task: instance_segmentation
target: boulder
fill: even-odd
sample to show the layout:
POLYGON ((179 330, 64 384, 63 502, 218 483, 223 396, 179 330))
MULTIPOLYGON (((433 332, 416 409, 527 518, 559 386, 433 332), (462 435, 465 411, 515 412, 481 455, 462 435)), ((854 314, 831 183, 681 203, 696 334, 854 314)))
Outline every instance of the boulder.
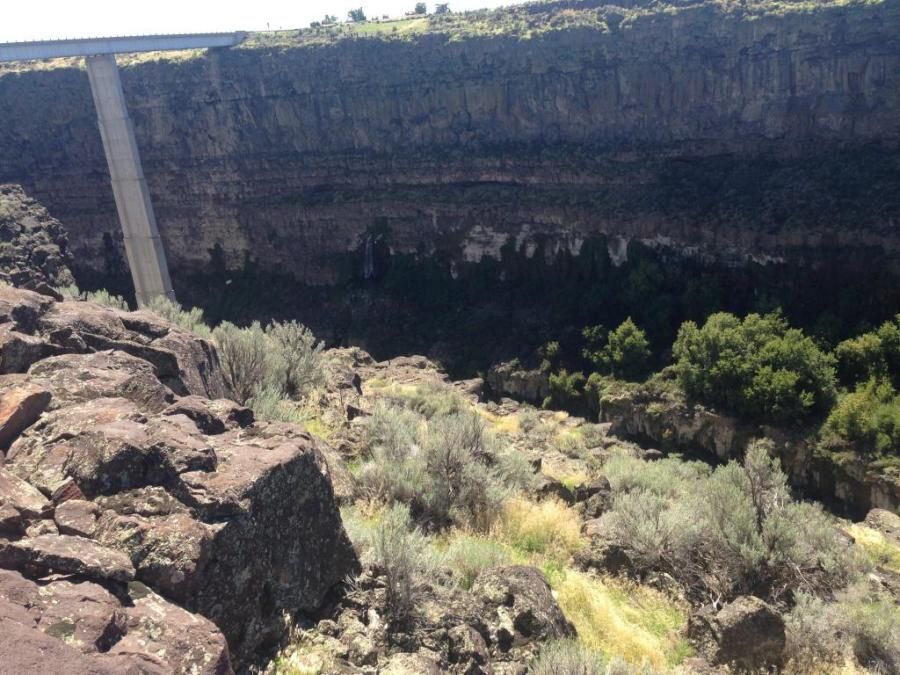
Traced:
POLYGON ((450 629, 447 634, 448 646, 448 660, 462 668, 465 673, 491 673, 490 654, 486 643, 483 637, 473 626, 463 624, 450 629))
POLYGON ((46 582, 34 582, 13 571, 0 570, 0 630, 11 629, 21 641, 20 647, 29 657, 19 662, 0 651, 0 673, 9 664, 18 664, 17 674, 59 672, 168 674, 173 672, 209 675, 228 675, 232 672, 225 638, 211 622, 177 607, 136 581, 114 593, 94 582, 59 579, 46 582), (31 653, 46 652, 47 660, 43 663, 31 663, 31 653), (56 657, 69 660, 55 664, 56 657))
POLYGON ((39 338, 16 331, 11 324, 2 324, 0 328, 0 374, 25 373, 31 365, 48 355, 48 349, 44 341, 39 338))
POLYGON ((52 507, 48 500, 33 486, 5 469, 0 467, 0 505, 8 506, 18 512, 26 523, 49 516, 52 511, 52 507))
POLYGON ((0 324, 11 324, 11 329, 28 335, 35 331, 39 319, 54 303, 53 299, 32 291, 14 288, 7 286, 0 285, 0 324))
POLYGON ((507 652, 514 648, 529 645, 545 640, 571 637, 575 635, 574 627, 567 621, 555 599, 543 573, 534 567, 516 565, 490 569, 479 574, 472 587, 471 592, 483 609, 482 616, 490 642, 498 651, 507 652))
POLYGON ((4 387, 0 380, 0 451, 6 451, 21 433, 36 421, 47 407, 51 399, 51 394, 47 389, 32 384, 24 383, 18 386, 4 387))
POLYGON ((209 435, 223 434, 227 429, 244 428, 253 424, 254 418, 252 410, 226 399, 211 400, 196 396, 182 397, 162 411, 162 414, 171 416, 184 415, 192 421, 200 432, 209 435))
POLYGON ((250 429, 237 428, 210 436, 204 435, 188 417, 177 414, 147 416, 134 401, 117 398, 86 401, 53 411, 20 438, 10 453, 8 470, 50 494, 70 479, 84 499, 105 510, 94 525, 90 517, 97 512, 77 502, 60 510, 59 522, 67 532, 89 533, 106 547, 126 553, 140 581, 215 621, 224 630, 237 654, 248 653, 282 632, 281 612, 316 609, 329 589, 356 568, 356 557, 340 523, 326 463, 316 441, 293 425, 258 425, 250 429))
POLYGON ((72 258, 65 229, 58 221, 51 217, 43 206, 28 196, 20 185, 0 185, 0 228, 4 245, 0 254, 0 280, 20 287, 36 289, 47 295, 51 286, 61 287, 75 283, 69 267, 72 258))
POLYGON ((130 559, 121 552, 107 548, 87 538, 67 535, 45 534, 12 542, 0 540, 0 568, 17 570, 28 576, 42 576, 53 573, 72 574, 96 580, 128 581, 134 579, 135 571, 130 559))
POLYGON ((424 650, 413 653, 397 653, 390 656, 384 664, 378 670, 379 675, 439 675, 443 672, 440 666, 440 659, 438 655, 424 650))
POLYGON ((57 506, 54 512, 54 519, 60 533, 85 537, 93 537, 97 528, 97 520, 101 510, 96 504, 82 499, 70 499, 57 506))
MULTIPOLYGON (((0 428, 11 443, 0 474, 0 542, 0 567, 31 577, 65 574, 74 582, 96 581, 123 602, 122 588, 135 578, 156 599, 125 603, 126 621, 107 622, 111 634, 125 625, 125 633, 97 656, 116 672, 230 672, 229 658, 246 667, 260 648, 274 645, 285 633, 284 615, 317 611, 332 587, 359 568, 354 550, 343 530, 322 445, 293 424, 255 423, 252 411, 230 401, 212 344, 147 312, 128 313, 91 303, 67 301, 9 288, 0 288, 0 324, 36 346, 27 373, 0 377, 0 397, 13 390, 21 393, 7 406, 0 401, 0 428), (233 649, 229 657, 222 634, 210 631, 210 619, 217 624, 233 649), (172 666, 173 654, 186 666, 172 666)), ((87 625, 77 644, 99 644, 87 625)), ((65 641, 72 637, 64 624, 56 629, 65 641)))
POLYGON ((575 498, 572 490, 558 479, 552 477, 542 473, 536 474, 534 489, 535 493, 541 497, 552 497, 557 498, 567 504, 574 504, 575 498))
POLYGON ((712 664, 727 664, 740 669, 755 670, 781 665, 786 642, 785 623, 778 611, 760 599, 753 596, 740 596, 719 610, 712 607, 704 608, 690 617, 688 625, 688 637, 699 654, 712 664))
POLYGON ((492 393, 496 395, 502 395, 539 404, 549 395, 549 373, 536 368, 529 369, 522 367, 518 360, 498 364, 491 367, 486 375, 485 382, 492 393))
POLYGON ((121 352, 112 351, 90 354, 69 354, 45 359, 32 366, 29 371, 31 381, 47 387, 53 395, 51 410, 100 398, 123 398, 135 403, 142 412, 158 412, 166 408, 174 399, 174 393, 156 378, 151 365, 145 361, 121 352))

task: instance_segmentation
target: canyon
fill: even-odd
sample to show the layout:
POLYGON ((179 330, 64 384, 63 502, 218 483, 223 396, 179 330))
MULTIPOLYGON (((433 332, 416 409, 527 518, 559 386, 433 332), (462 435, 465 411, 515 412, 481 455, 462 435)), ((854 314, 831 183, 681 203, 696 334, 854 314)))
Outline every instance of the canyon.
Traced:
MULTIPOLYGON (((272 46, 260 37, 239 48, 123 63, 123 80, 177 293, 184 303, 203 306, 213 318, 296 316, 336 343, 359 342, 383 355, 429 349, 459 353, 466 340, 452 317, 458 305, 470 307, 476 327, 502 321, 516 337, 497 347, 506 356, 564 326, 628 310, 596 294, 650 258, 665 270, 671 327, 690 315, 682 296, 691 278, 728 289, 710 302, 721 308, 747 311, 764 294, 806 326, 833 310, 849 333, 862 322, 882 319, 897 299, 900 185, 900 9, 895 2, 758 5, 623 3, 624 7, 593 2, 528 5, 485 16, 491 32, 459 35, 437 22, 421 34, 316 40, 304 33, 272 46), (834 309, 820 302, 822 286, 836 293, 852 289, 853 299, 834 309), (563 306, 573 291, 586 299, 576 307, 563 306), (522 33, 515 21, 545 29, 522 33)), ((75 276, 83 287, 105 287, 128 295, 130 282, 85 71, 75 63, 0 70, 0 181, 20 184, 68 226, 75 276)), ((658 340, 670 339, 672 330, 660 326, 658 340)))

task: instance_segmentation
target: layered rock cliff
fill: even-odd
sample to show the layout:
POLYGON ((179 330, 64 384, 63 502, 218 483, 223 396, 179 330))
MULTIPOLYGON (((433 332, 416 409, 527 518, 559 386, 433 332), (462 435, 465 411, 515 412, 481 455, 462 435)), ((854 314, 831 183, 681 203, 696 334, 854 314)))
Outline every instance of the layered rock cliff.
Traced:
MULTIPOLYGON (((609 284, 608 270, 634 258, 636 241, 662 255, 765 269, 738 284, 749 290, 801 263, 810 271, 803 288, 820 288, 821 277, 879 290, 879 304, 894 300, 884 279, 872 280, 873 266, 894 278, 900 244, 896 229, 900 192, 900 10, 896 2, 750 4, 746 9, 716 2, 620 7, 594 2, 535 5, 481 17, 492 29, 459 36, 435 22, 429 31, 406 38, 315 40, 303 35, 274 47, 257 38, 248 46, 179 60, 138 62, 123 71, 124 84, 178 294, 223 315, 236 310, 217 305, 217 295, 227 287, 233 303, 243 287, 256 311, 261 301, 296 313, 339 338, 360 329, 361 318, 396 317, 398 325, 415 321, 409 295, 426 305, 454 280, 523 283, 537 277, 544 283, 609 284), (331 319, 321 324, 327 286, 353 287, 358 301, 329 304, 331 319), (504 25, 524 18, 542 31, 507 30, 504 25), (302 315, 313 305, 319 316, 302 315)), ((120 236, 85 72, 77 67, 7 71, 0 76, 0 180, 20 181, 68 225, 81 284, 128 287, 120 236)), ((480 289, 477 282, 457 301, 471 301, 480 289)), ((771 294, 797 294, 789 283, 771 294)))

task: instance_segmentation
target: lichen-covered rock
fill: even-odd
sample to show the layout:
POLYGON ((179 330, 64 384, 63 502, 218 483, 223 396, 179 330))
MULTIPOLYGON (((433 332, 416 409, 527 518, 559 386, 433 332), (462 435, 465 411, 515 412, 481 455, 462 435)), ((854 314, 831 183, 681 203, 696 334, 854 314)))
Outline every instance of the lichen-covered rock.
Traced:
POLYGON ((727 664, 743 669, 755 671, 762 668, 781 665, 786 644, 785 623, 778 611, 760 599, 753 596, 740 596, 717 611, 714 607, 704 608, 690 617, 688 627, 688 637, 699 653, 713 664, 727 664))
POLYGON ((0 630, 4 630, 4 644, 8 637, 7 628, 11 629, 20 641, 17 647, 28 657, 24 660, 0 647, 0 673, 17 674, 63 672, 167 674, 228 675, 232 673, 225 637, 211 622, 177 607, 138 582, 115 586, 115 593, 97 583, 76 578, 35 582, 15 572, 0 569, 0 630), (32 654, 45 652, 43 663, 31 663, 32 654))
POLYGON ((575 636, 575 630, 562 613, 542 572, 534 567, 514 566, 490 569, 479 574, 470 590, 484 608, 482 618, 488 629, 492 644, 501 651, 509 651, 515 648, 550 639, 559 639, 575 636))
POLYGON ((6 451, 19 434, 36 421, 47 407, 52 397, 49 391, 45 388, 28 383, 16 384, 16 379, 10 380, 10 376, 0 376, 0 452, 6 451))
POLYGON ((119 551, 104 547, 92 540, 82 537, 66 535, 43 534, 38 536, 12 541, 0 540, 0 568, 18 570, 30 576, 42 576, 55 573, 72 574, 96 580, 129 581, 135 578, 135 571, 130 559, 119 551))
MULTIPOLYGON (((56 573, 121 586, 133 578, 155 592, 133 601, 124 620, 113 623, 125 631, 103 657, 113 668, 151 672, 231 672, 222 636, 208 631, 212 619, 227 638, 235 660, 247 665, 261 647, 274 644, 285 632, 284 614, 316 611, 331 588, 357 569, 356 557, 341 524, 324 455, 319 443, 295 425, 256 423, 251 411, 228 400, 213 345, 148 313, 128 313, 89 303, 64 301, 18 289, 0 288, 0 321, 38 345, 26 374, 1 376, 0 396, 19 391, 4 418, 11 444, 0 474, 0 537, 0 568, 14 569, 33 578, 56 573), (160 600, 156 592, 181 605, 180 609, 160 600), (172 653, 182 665, 172 668, 172 653)), ((59 638, 69 640, 68 628, 60 628, 59 638)))
POLYGON ((91 538, 95 534, 97 527, 97 520, 102 509, 95 503, 79 499, 72 499, 64 502, 56 507, 54 514, 54 519, 60 534, 67 534, 91 538))
POLYGON ((880 532, 886 537, 896 544, 900 546, 900 516, 896 513, 883 509, 871 509, 864 520, 866 525, 880 532))
MULTIPOLYGON (((0 286, 0 373, 24 372, 34 363, 49 356, 98 352, 110 354, 130 355, 158 380, 156 385, 179 395, 198 395, 213 398, 227 397, 231 394, 219 367, 216 353, 211 343, 148 312, 125 312, 93 303, 70 300, 58 301, 51 297, 30 291, 0 286)), ((101 367, 96 359, 85 363, 94 368, 101 367)), ((57 372, 59 367, 43 366, 57 372)))

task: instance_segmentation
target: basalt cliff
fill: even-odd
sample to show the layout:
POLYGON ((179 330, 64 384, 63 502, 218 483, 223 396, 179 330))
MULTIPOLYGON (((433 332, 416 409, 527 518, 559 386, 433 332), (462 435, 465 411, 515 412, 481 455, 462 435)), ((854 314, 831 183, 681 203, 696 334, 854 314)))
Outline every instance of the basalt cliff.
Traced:
MULTIPOLYGON (((453 312, 465 305, 477 333, 503 322, 510 350, 598 314, 620 315, 646 304, 652 336, 663 342, 701 300, 709 307, 746 311, 765 298, 808 326, 836 314, 842 335, 897 301, 900 194, 900 6, 895 2, 726 4, 717 2, 608 4, 593 0, 529 5, 473 18, 491 29, 458 34, 434 17, 423 32, 319 39, 305 32, 270 45, 261 36, 238 48, 167 60, 138 60, 123 68, 124 84, 178 295, 215 316, 296 315, 336 341, 356 339, 378 352, 454 345, 454 354, 466 359, 453 312), (847 302, 823 304, 827 294, 848 293, 847 302)), ((76 65, 0 71, 0 182, 18 182, 68 225, 75 274, 81 285, 128 290, 128 279, 109 181, 85 71, 76 65)))

